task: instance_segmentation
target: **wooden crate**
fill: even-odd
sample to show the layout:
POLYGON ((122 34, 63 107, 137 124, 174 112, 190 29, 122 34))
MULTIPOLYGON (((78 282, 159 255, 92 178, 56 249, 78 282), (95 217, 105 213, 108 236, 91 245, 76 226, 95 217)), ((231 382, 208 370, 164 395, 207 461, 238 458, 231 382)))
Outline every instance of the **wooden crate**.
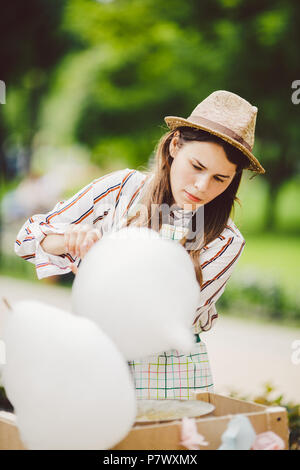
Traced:
MULTIPOLYGON (((235 399, 224 395, 206 392, 195 394, 195 398, 204 401, 211 403, 216 407, 214 411, 208 415, 196 419, 198 431, 210 444, 199 449, 208 450, 217 449, 221 443, 221 437, 232 417, 237 414, 242 414, 248 417, 254 429, 257 434, 268 431, 272 431, 281 437, 285 443, 285 448, 288 449, 288 440, 289 436, 287 414, 286 408, 280 407, 268 407, 249 401, 235 399)), ((180 440, 181 420, 170 423, 145 424, 141 425, 135 424, 132 429, 124 439, 115 446, 112 450, 184 450, 185 448, 179 445, 180 440)), ((25 448, 20 438, 18 430, 15 422, 15 417, 12 413, 0 412, 0 450, 8 449, 11 450, 24 450, 25 448)))

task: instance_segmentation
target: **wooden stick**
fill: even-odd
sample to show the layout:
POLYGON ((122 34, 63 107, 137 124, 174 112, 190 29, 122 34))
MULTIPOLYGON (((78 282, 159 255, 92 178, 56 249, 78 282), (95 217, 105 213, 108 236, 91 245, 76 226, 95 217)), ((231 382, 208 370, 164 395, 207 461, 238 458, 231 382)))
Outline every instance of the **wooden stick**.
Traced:
POLYGON ((4 304, 8 310, 12 311, 12 308, 8 301, 5 297, 2 297, 2 300, 4 304))

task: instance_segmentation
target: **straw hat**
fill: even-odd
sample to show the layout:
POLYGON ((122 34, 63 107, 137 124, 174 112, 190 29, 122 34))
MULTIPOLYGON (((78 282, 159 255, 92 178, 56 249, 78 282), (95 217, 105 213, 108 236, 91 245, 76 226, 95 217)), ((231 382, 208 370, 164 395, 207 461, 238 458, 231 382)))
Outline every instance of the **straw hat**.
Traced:
POLYGON ((247 101, 234 93, 223 90, 219 90, 214 92, 197 105, 190 116, 186 119, 174 116, 166 116, 164 119, 169 128, 172 130, 180 126, 185 126, 198 128, 220 137, 240 150, 249 158, 249 170, 259 173, 265 173, 265 169, 261 165, 252 153, 254 142, 254 137, 256 118, 258 109, 247 101))

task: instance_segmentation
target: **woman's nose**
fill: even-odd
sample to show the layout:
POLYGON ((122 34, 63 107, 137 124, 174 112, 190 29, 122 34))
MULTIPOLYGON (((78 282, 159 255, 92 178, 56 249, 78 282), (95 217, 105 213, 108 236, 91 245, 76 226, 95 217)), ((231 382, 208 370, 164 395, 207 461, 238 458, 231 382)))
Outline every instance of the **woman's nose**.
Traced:
POLYGON ((194 185, 197 191, 201 193, 201 194, 205 193, 208 189, 209 185, 209 177, 204 175, 199 175, 194 185))

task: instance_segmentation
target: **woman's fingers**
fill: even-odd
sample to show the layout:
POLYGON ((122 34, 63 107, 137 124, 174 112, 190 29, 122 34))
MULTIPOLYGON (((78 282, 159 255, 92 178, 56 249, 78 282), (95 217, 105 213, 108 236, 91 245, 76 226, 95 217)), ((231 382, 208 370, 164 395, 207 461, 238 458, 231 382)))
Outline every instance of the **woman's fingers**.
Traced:
POLYGON ((77 266, 73 263, 71 263, 70 266, 72 272, 76 275, 78 271, 78 270, 77 266))
POLYGON ((70 253, 71 255, 69 246, 70 232, 68 231, 67 230, 64 234, 64 239, 65 251, 66 253, 70 253))
POLYGON ((69 237, 67 249, 67 251, 74 259, 76 256, 76 248, 77 232, 74 230, 70 232, 69 237))
POLYGON ((81 253, 82 246, 90 229, 90 226, 88 225, 83 225, 81 226, 80 226, 77 232, 77 236, 76 240, 75 251, 76 257, 79 257, 81 253))
POLYGON ((90 225, 85 224, 81 224, 75 225, 76 224, 71 224, 66 231, 64 235, 64 239, 66 252, 70 254, 73 258, 78 257, 82 258, 96 241, 98 241, 102 236, 100 230, 90 225))
POLYGON ((88 236, 87 238, 84 242, 80 249, 80 258, 82 259, 86 254, 89 250, 93 244, 94 243, 88 236))
POLYGON ((85 238, 80 249, 80 258, 83 258, 89 250, 93 245, 96 242, 101 238, 101 234, 98 229, 93 229, 87 233, 85 238))
POLYGON ((67 229, 64 234, 65 250, 65 252, 70 254, 73 258, 75 258, 75 254, 76 236, 77 238, 76 231, 78 230, 78 226, 73 224, 71 224, 67 229))

